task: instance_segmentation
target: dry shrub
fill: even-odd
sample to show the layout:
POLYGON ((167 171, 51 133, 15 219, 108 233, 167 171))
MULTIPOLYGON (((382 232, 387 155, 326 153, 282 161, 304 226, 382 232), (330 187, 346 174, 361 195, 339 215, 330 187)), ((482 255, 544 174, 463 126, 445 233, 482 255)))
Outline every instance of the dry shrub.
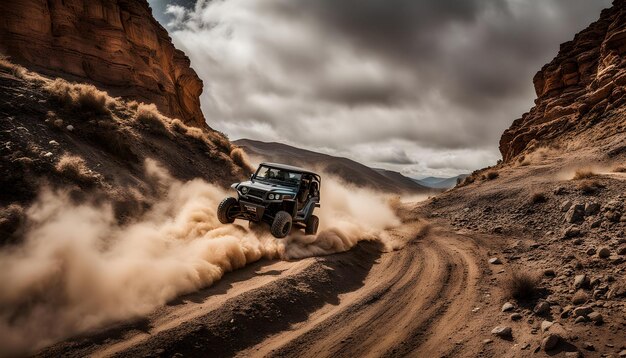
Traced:
POLYGON ((127 103, 126 107, 134 111, 136 111, 137 110, 139 106, 139 102, 136 101, 136 100, 132 100, 128 102, 127 103))
POLYGON ((506 296, 518 299, 527 299, 531 298, 538 293, 541 280, 540 274, 523 271, 514 271, 504 280, 504 288, 506 296))
POLYGON ((186 134, 187 130, 188 127, 179 119, 175 118, 177 119, 173 119, 170 123, 171 127, 175 132, 183 134, 186 134))
POLYGON ((16 77, 27 81, 38 82, 44 82, 46 79, 38 74, 33 72, 28 71, 27 69, 22 66, 13 63, 9 61, 6 57, 0 56, 0 68, 11 73, 16 77))
POLYGON ((154 104, 150 104, 140 103, 138 106, 135 117, 136 121, 145 125, 151 130, 156 133, 166 135, 170 133, 165 123, 167 119, 162 115, 160 113, 157 108, 154 104))
POLYGON ((221 152, 225 153, 230 154, 232 147, 232 145, 226 136, 222 133, 218 131, 210 131, 206 134, 208 134, 208 138, 221 152))
POLYGON ((463 181, 463 185, 468 185, 474 183, 475 179, 475 177, 473 176, 470 176, 466 177, 463 181))
POLYGON ((626 173, 626 166, 617 166, 612 169, 612 172, 617 173, 626 173))
POLYGON ((573 180, 577 180, 588 179, 595 177, 596 175, 592 170, 588 169, 577 169, 574 175, 573 180))
POLYGON ((238 147, 234 147, 231 152, 230 156, 235 164, 236 164, 242 168, 249 171, 252 171, 252 167, 249 163, 247 156, 245 152, 242 148, 238 147))
POLYGON ((115 102, 106 92, 98 90, 94 85, 71 83, 59 78, 58 78, 44 86, 44 89, 52 95, 52 97, 65 106, 83 114, 88 114, 103 115, 110 114, 109 107, 111 102, 115 102))
MULTIPOLYGON (((124 163, 134 162, 138 162, 139 158, 132 149, 131 144, 137 142, 137 140, 128 130, 111 127, 104 125, 101 127, 94 128, 88 134, 91 140, 107 152, 122 160, 124 163)), ((105 122, 98 122, 104 124, 105 122)))
POLYGON ((537 192, 533 194, 532 195, 530 201, 531 204, 534 204, 543 203, 547 201, 547 196, 542 192, 537 192))
POLYGON ((4 244, 7 239, 21 227, 25 219, 25 212, 22 206, 15 204, 11 204, 7 206, 0 208, 0 244, 4 244))
POLYGON ((499 177, 499 173, 495 171, 489 171, 486 175, 487 180, 493 180, 499 177))
POLYGON ((597 193, 600 189, 604 188, 604 185, 595 180, 589 180, 589 179, 583 181, 577 185, 577 188, 582 194, 587 195, 593 195, 597 193))
POLYGON ((59 174, 72 181, 83 184, 94 184, 96 180, 96 177, 87 166, 85 162, 81 157, 68 154, 64 154, 60 159, 55 168, 59 174))

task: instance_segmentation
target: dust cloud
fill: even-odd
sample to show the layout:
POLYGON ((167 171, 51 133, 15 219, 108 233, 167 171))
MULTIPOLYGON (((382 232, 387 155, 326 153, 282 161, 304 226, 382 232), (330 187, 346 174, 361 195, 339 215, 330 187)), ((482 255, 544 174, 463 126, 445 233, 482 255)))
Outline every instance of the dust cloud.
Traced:
POLYGON ((98 205, 73 203, 67 193, 43 190, 35 204, 28 209, 25 240, 21 245, 3 248, 0 253, 0 356, 27 354, 61 339, 114 322, 144 315, 179 295, 210 286, 228 272, 260 259, 295 259, 346 251, 362 240, 379 240, 391 250, 395 244, 385 236, 384 229, 399 225, 399 221, 384 195, 348 186, 325 176, 322 188, 322 205, 317 213, 320 217, 320 230, 315 237, 295 232, 285 239, 277 241, 267 230, 249 229, 246 222, 237 221, 231 225, 221 225, 216 217, 216 207, 225 196, 233 194, 199 179, 183 183, 174 179, 154 161, 146 161, 146 170, 163 190, 163 196, 150 210, 135 222, 119 226, 110 204, 98 205))

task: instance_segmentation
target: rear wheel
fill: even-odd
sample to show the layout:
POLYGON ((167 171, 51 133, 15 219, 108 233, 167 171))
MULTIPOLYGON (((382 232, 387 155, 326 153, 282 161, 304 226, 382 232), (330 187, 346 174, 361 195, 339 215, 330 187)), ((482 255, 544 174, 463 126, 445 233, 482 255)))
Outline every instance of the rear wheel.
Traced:
POLYGON ((291 229, 292 225, 292 216, 288 213, 284 211, 279 211, 276 215, 271 226, 271 234, 277 238, 282 238, 286 237, 289 233, 291 229))
POLYGON ((217 212, 218 219, 222 224, 226 224, 233 223, 235 219, 235 215, 237 210, 239 210, 238 206, 238 202, 236 198, 230 197, 226 197, 228 198, 223 199, 221 203, 219 204, 217 212))
POLYGON ((319 219, 316 215, 311 215, 309 219, 308 219, 306 223, 305 234, 308 235, 315 235, 317 232, 319 225, 319 219))

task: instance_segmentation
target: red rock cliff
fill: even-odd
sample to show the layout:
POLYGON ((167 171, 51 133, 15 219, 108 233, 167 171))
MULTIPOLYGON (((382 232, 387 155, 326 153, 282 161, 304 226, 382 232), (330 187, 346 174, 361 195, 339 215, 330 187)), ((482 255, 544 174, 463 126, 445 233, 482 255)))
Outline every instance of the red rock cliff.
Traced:
POLYGON ((13 61, 43 73, 83 82, 90 82, 114 95, 156 104, 161 111, 171 117, 179 118, 188 124, 200 127, 206 126, 200 107, 199 95, 202 91, 202 82, 190 66, 190 62, 183 52, 174 47, 167 32, 153 17, 147 0, 29 0, 11 1, 0 1, 0 51, 11 57, 13 61))
MULTIPOLYGON (((533 143, 542 143, 569 138, 594 129, 597 124, 610 118, 617 120, 609 115, 621 108, 626 101, 626 0, 615 0, 611 8, 602 11, 600 19, 576 35, 572 41, 562 44, 556 58, 542 68, 533 78, 537 98, 533 108, 519 119, 515 120, 510 128, 505 131, 500 140, 500 148, 504 161, 509 161, 525 150, 533 143)), ((610 128, 611 123, 604 123, 605 128, 610 128)))

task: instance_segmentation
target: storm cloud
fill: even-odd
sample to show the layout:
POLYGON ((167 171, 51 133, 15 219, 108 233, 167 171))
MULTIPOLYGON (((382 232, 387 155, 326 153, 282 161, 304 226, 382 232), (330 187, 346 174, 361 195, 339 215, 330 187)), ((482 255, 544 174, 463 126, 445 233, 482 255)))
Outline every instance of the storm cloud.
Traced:
POLYGON ((601 9, 610 6, 610 1, 558 0, 440 0, 425 1, 403 0, 388 1, 376 0, 223 0, 169 3, 165 0, 153 0, 151 4, 172 35, 176 45, 187 53, 206 87, 201 102, 209 125, 228 134, 232 139, 245 138, 276 141, 333 154, 344 155, 373 166, 399 170, 411 175, 453 175, 494 163, 499 157, 497 145, 501 132, 533 105, 532 75, 555 55, 560 45, 597 18, 601 9))

